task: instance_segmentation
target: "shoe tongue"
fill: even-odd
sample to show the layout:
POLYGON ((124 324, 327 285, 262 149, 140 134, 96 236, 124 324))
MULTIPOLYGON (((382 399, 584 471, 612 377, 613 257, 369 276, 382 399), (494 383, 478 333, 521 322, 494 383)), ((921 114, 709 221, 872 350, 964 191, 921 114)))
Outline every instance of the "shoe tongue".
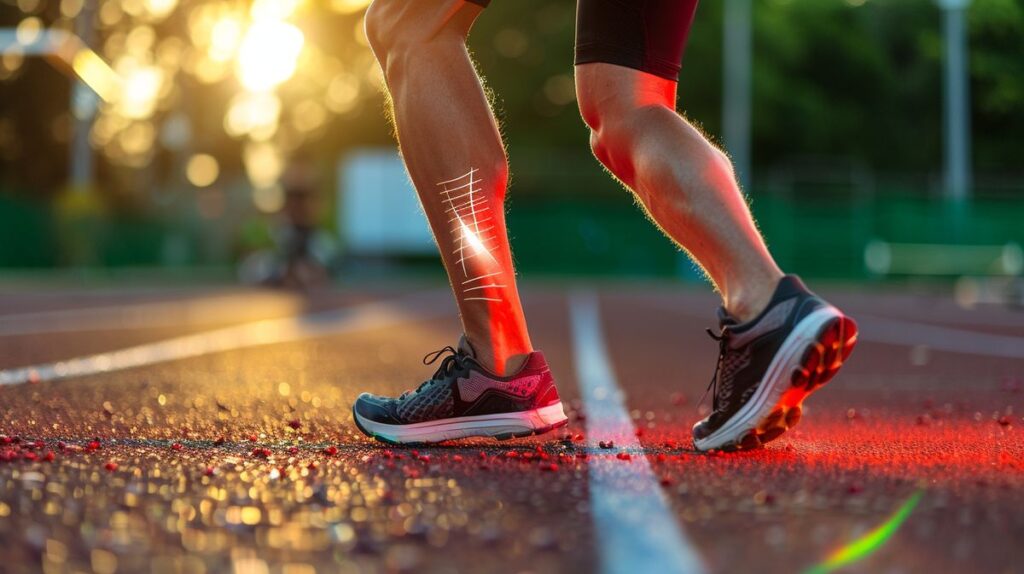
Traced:
POLYGON ((781 300, 803 293, 810 293, 800 278, 794 275, 785 275, 780 280, 776 287, 772 297, 767 306, 758 316, 745 323, 742 322, 728 313, 724 307, 718 307, 718 316, 720 328, 742 326, 741 329, 746 329, 760 320, 766 311, 772 307, 781 300))
POLYGON ((458 346, 458 351, 463 354, 475 359, 476 355, 474 349, 465 335, 462 335, 459 341, 458 346))
POLYGON ((738 325, 740 322, 736 318, 729 314, 727 310, 723 307, 718 307, 717 314, 720 328, 724 329, 725 327, 738 325))
POLYGON ((778 283, 772 297, 772 302, 798 294, 805 293, 810 293, 810 291, 798 276, 794 275, 785 275, 778 283))

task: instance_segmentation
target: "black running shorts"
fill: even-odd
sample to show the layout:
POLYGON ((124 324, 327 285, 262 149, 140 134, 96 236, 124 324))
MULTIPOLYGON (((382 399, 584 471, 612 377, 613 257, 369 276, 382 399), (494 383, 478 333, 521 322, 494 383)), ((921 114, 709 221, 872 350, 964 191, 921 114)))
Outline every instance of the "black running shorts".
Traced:
MULTIPOLYGON (((676 81, 678 77, 685 45, 699 0, 578 0, 575 64, 600 62, 624 66, 676 81)), ((486 7, 490 0, 466 0, 486 7)))

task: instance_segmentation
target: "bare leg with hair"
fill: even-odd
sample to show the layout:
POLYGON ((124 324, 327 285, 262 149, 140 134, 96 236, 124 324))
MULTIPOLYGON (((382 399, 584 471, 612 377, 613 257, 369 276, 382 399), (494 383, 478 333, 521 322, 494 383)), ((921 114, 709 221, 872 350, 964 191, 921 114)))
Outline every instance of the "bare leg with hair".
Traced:
POLYGON ((590 128, 592 149, 600 162, 635 194, 656 224, 702 266, 722 296, 725 313, 719 313, 719 333, 709 333, 718 343, 718 360, 707 391, 713 396, 711 413, 692 427, 696 450, 752 449, 776 439, 800 421, 803 401, 833 377, 856 344, 856 322, 806 288, 797 276, 783 275, 766 248, 738 185, 729 159, 675 110, 678 68, 698 0, 635 0, 627 4, 613 0, 579 0, 576 69, 577 95, 583 118, 590 128))
POLYGON ((499 374, 515 371, 532 350, 517 290, 503 210, 508 174, 506 155, 496 122, 464 43, 469 31, 482 7, 459 0, 375 0, 366 16, 368 39, 383 69, 394 110, 396 129, 402 155, 434 234, 458 304, 465 332, 481 364, 499 374))
POLYGON ((675 111, 677 82, 629 68, 605 63, 588 63, 576 66, 577 93, 581 112, 591 131, 591 144, 597 158, 636 195, 658 226, 702 266, 720 292, 728 312, 741 321, 754 317, 768 304, 776 285, 783 275, 769 253, 739 189, 729 159, 675 111))

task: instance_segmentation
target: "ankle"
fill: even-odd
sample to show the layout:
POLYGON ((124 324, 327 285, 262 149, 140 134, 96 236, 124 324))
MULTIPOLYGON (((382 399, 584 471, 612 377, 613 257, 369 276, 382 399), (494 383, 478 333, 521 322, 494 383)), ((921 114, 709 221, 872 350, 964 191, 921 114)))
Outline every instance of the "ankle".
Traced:
POLYGON ((490 372, 500 376, 507 376, 517 372, 522 369, 529 357, 529 353, 518 354, 501 357, 495 357, 491 352, 480 352, 475 358, 477 362, 490 372))
POLYGON ((782 276, 781 272, 778 277, 766 278, 762 280, 748 282, 741 287, 731 289, 725 297, 724 304, 726 311, 739 322, 744 323, 757 317, 769 304, 782 276))

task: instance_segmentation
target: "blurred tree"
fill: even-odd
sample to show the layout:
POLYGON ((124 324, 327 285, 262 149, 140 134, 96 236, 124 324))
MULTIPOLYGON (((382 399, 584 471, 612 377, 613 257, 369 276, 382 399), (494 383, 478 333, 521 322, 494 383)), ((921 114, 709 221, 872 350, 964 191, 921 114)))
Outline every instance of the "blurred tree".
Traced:
POLYGON ((938 165, 941 147, 937 13, 931 0, 880 0, 864 3, 799 0, 767 0, 758 3, 755 11, 754 116, 754 164, 761 168, 803 157, 840 157, 884 171, 928 172, 938 165))
MULTIPOLYGON (((777 166, 799 167, 810 162, 839 162, 865 167, 882 175, 926 180, 941 167, 941 41, 939 14, 933 0, 756 0, 754 7, 754 163, 759 175, 777 166)), ((508 139, 515 146, 585 148, 587 139, 571 95, 572 4, 542 0, 518 0, 514 2, 495 2, 476 27, 470 41, 482 70, 497 95, 508 139)), ((1024 4, 1019 0, 976 0, 971 8, 971 43, 976 165, 979 173, 1009 173, 1021 178, 1019 134, 1024 123, 1024 4)), ((679 108, 717 139, 720 129, 722 7, 719 2, 701 3, 681 74, 679 108)))
POLYGON ((973 128, 975 135, 975 170, 980 173, 1011 173, 1019 178, 1022 172, 1024 152, 1021 135, 1024 131, 1024 0, 974 0, 970 14, 971 52, 971 71, 974 94, 973 128))
MULTIPOLYGON (((361 0, 302 3, 289 20, 306 35, 294 75, 274 89, 274 106, 244 97, 246 78, 238 75, 236 62, 251 19, 250 2, 219 0, 179 0, 172 11, 155 15, 137 9, 150 4, 100 0, 99 50, 113 63, 142 70, 141 81, 160 68, 157 106, 128 119, 108 113, 97 122, 93 139, 105 157, 100 166, 106 193, 136 198, 128 206, 149 206, 169 188, 168 203, 194 199, 184 172, 191 154, 208 154, 217 159, 220 176, 212 190, 248 171, 250 178, 269 175, 272 157, 253 139, 261 126, 238 126, 228 116, 251 120, 244 111, 277 109, 273 136, 265 140, 286 154, 301 150, 327 164, 355 145, 391 145, 377 74, 361 31, 361 0)), ((754 0, 754 181, 775 169, 797 169, 811 162, 858 164, 884 177, 911 177, 925 183, 941 168, 941 42, 938 10, 933 0, 754 0)), ((576 110, 572 77, 574 3, 568 0, 495 0, 477 24, 469 42, 496 100, 513 160, 534 150, 560 149, 586 158, 587 133, 576 110)), ((1020 0, 975 0, 970 8, 972 97, 977 176, 1000 175, 1022 181, 1020 133, 1024 130, 1024 3, 1020 0)), ((41 63, 10 54, 0 57, 0 169, 2 185, 35 195, 50 193, 66 177, 67 81, 41 63)), ((722 4, 711 0, 702 2, 683 64, 679 106, 716 140, 720 131, 722 4)), ((48 27, 69 27, 72 2, 0 0, 0 25, 14 27, 31 17, 48 27)))

